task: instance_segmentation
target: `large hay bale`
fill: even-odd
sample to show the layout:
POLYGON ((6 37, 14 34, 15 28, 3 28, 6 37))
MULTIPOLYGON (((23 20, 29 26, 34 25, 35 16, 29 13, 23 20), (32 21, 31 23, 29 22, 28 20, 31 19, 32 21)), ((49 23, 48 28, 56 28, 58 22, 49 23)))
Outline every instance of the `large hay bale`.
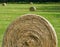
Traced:
POLYGON ((6 6, 6 3, 2 3, 3 6, 6 6))
POLYGON ((36 7, 30 7, 30 11, 36 11, 36 7))
POLYGON ((57 47, 57 41, 56 34, 53 28, 49 22, 44 18, 33 14, 29 14, 27 15, 21 16, 21 17, 17 19, 8 27, 3 40, 3 44, 2 47, 57 47))

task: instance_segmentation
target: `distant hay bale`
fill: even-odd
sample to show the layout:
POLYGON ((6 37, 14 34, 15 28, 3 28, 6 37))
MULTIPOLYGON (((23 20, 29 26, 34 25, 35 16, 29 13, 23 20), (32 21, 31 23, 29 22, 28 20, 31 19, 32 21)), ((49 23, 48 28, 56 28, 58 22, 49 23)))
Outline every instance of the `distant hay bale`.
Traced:
POLYGON ((30 2, 31 5, 33 5, 33 2, 30 2))
POLYGON ((8 4, 4 3, 1 5, 5 6, 8 4))
POLYGON ((30 11, 36 11, 36 7, 30 7, 30 11))
POLYGON ((28 14, 23 16, 22 16, 14 21, 14 22, 11 23, 9 27, 8 27, 4 37, 2 47, 57 47, 57 39, 56 34, 53 28, 49 22, 44 18, 40 16, 32 14, 28 14))

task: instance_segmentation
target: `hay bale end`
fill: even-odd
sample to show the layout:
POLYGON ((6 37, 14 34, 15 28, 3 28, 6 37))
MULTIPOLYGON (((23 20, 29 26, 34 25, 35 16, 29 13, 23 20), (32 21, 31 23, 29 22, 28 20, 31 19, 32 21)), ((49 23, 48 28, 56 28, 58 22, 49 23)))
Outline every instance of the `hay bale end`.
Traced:
POLYGON ((22 16, 11 23, 7 29, 4 36, 3 41, 2 47, 57 47, 57 39, 55 31, 49 22, 44 18, 37 15, 32 14, 29 14, 22 16))

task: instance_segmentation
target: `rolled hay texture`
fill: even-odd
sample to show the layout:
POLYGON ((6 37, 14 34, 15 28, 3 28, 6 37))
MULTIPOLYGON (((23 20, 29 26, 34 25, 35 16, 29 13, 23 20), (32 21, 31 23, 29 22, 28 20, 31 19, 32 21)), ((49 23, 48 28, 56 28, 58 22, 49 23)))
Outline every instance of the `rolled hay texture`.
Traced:
POLYGON ((3 6, 6 6, 6 3, 2 3, 3 6))
POLYGON ((28 10, 32 11, 36 11, 36 7, 30 7, 30 9, 28 10))
POLYGON ((22 16, 11 23, 7 29, 7 31, 5 33, 3 41, 2 47, 57 47, 57 39, 56 34, 53 28, 49 22, 44 18, 40 16, 32 14, 29 14, 22 16))

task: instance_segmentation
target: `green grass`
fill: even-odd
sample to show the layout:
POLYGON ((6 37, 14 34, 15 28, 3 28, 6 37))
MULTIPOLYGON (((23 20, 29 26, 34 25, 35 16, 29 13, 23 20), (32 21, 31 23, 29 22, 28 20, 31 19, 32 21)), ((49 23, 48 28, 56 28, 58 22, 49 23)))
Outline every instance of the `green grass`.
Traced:
POLYGON ((58 39, 58 47, 60 47, 60 4, 58 3, 54 3, 56 4, 36 4, 32 5, 34 6, 38 9, 36 11, 32 12, 29 11, 29 7, 33 6, 29 4, 7 4, 7 6, 2 6, 0 3, 0 47, 1 47, 4 34, 4 33, 6 30, 6 29, 10 23, 18 17, 22 16, 20 15, 29 14, 35 14, 40 15, 44 17, 52 24, 56 31, 58 39))

